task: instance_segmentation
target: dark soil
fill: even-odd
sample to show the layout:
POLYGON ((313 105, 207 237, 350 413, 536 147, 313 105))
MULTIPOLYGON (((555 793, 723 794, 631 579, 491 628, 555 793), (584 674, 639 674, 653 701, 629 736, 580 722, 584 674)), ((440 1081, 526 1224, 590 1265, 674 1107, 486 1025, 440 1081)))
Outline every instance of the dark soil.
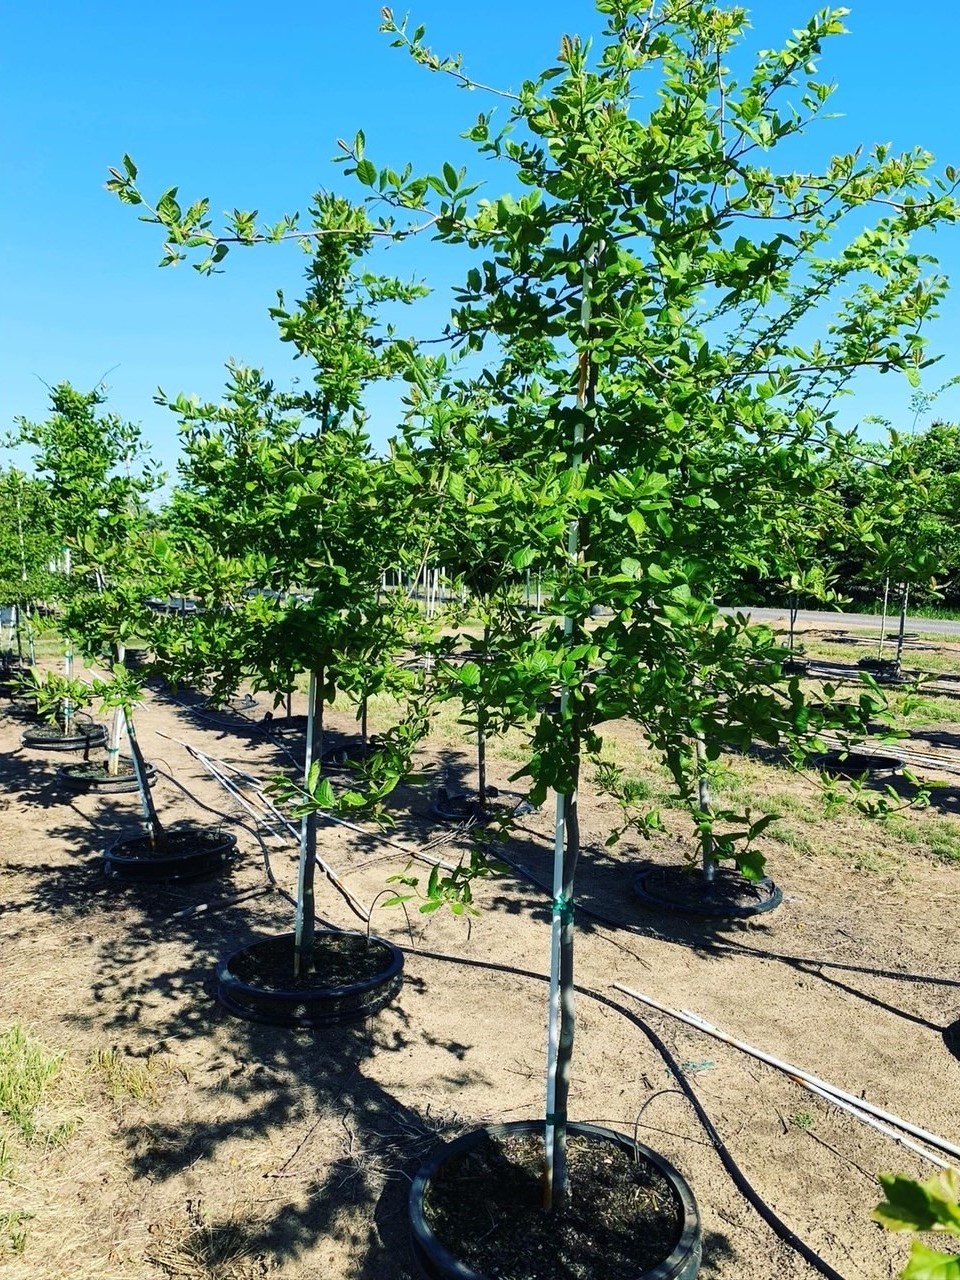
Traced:
POLYGON ((734 868, 727 866, 716 866, 712 882, 706 882, 699 867, 686 864, 668 866, 652 865, 635 881, 635 891, 655 899, 659 904, 692 914, 737 916, 756 912, 771 901, 776 891, 773 882, 767 878, 756 881, 748 880, 734 868))
POLYGON ((229 965, 229 972, 240 981, 259 990, 306 992, 320 989, 333 990, 372 980, 389 969, 393 962, 393 954, 380 940, 349 932, 337 933, 322 932, 317 935, 310 968, 294 977, 294 942, 291 934, 258 942, 232 958, 229 965))
POLYGON ((221 846, 227 838, 219 832, 194 829, 166 830, 160 839, 154 841, 147 835, 126 838, 114 845, 113 851, 123 857, 145 859, 174 857, 191 853, 211 851, 221 846))
MULTIPOLYGON (((130 760, 120 759, 116 773, 112 775, 107 772, 107 765, 105 761, 84 760, 78 763, 65 765, 59 771, 61 780, 66 787, 76 790, 109 791, 129 792, 137 790, 138 785, 135 771, 130 760)), ((147 763, 146 770, 148 780, 154 779, 156 771, 153 765, 147 763)))
POLYGON ((546 1214, 542 1208, 543 1142, 536 1134, 484 1135, 469 1153, 442 1166, 426 1193, 425 1212, 435 1236, 459 1261, 493 1280, 632 1280, 667 1257, 678 1242, 682 1227, 681 1210, 669 1183, 650 1164, 634 1161, 627 1152, 610 1142, 569 1134, 568 1149, 570 1195, 562 1211, 546 1214))
POLYGON ((83 761, 77 764, 63 766, 63 773, 78 781, 100 781, 112 776, 119 780, 136 777, 131 764, 121 761, 118 766, 116 775, 108 775, 106 762, 83 761))
POLYGON ((106 742, 107 734, 104 726, 88 720, 77 719, 72 725, 70 732, 66 733, 60 724, 44 724, 28 727, 23 733, 22 738, 25 746, 42 747, 58 747, 64 749, 81 749, 106 742))

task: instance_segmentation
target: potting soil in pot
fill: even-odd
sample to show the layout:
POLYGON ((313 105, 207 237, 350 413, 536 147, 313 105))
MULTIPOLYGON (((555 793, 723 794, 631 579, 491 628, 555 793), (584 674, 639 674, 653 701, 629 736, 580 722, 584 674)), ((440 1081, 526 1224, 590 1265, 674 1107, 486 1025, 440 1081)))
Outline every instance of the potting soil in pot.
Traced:
POLYGON ((561 1212, 545 1213, 542 1207, 544 1145, 540 1134, 484 1135, 471 1151, 441 1167, 430 1186, 423 1206, 436 1238, 463 1264, 485 1276, 529 1280, 633 1280, 668 1257, 682 1234, 682 1212, 669 1183, 658 1170, 642 1160, 639 1164, 622 1147, 568 1134, 569 1198, 561 1212))
POLYGON ((124 857, 148 860, 152 858, 162 859, 187 855, 195 852, 199 854, 214 850, 223 845, 228 838, 218 833, 191 830, 181 831, 164 831, 162 839, 153 841, 146 835, 124 839, 114 846, 115 851, 124 857))
POLYGON ((714 867, 714 878, 708 883, 699 869, 684 865, 652 866, 637 880, 636 890, 652 901, 690 914, 751 915, 775 907, 781 900, 781 895, 769 878, 751 882, 734 868, 722 865, 714 867))
POLYGON ((231 958, 229 967, 231 975, 240 981, 264 991, 308 991, 320 989, 336 989, 371 980, 389 969, 393 961, 393 953, 375 938, 368 941, 364 936, 351 933, 338 934, 324 933, 318 940, 312 954, 312 963, 307 971, 294 976, 293 966, 294 944, 289 935, 263 941, 231 958))

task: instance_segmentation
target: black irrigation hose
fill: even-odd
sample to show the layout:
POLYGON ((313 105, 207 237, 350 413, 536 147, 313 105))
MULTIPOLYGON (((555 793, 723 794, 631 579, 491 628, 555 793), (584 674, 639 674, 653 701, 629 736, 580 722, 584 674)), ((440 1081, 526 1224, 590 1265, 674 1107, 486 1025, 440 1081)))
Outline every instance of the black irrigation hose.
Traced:
POLYGON ((239 827, 255 837, 260 845, 265 873, 270 887, 279 893, 296 907, 296 900, 279 883, 273 871, 266 843, 258 830, 242 819, 214 808, 199 799, 181 782, 174 775, 168 764, 166 769, 157 767, 157 773, 168 780, 199 807, 229 823, 239 827))
MULTIPOLYGON (((724 1167, 739 1191, 780 1240, 797 1253, 826 1280, 846 1280, 795 1233, 760 1196, 740 1169, 675 1059, 658 1035, 639 1015, 618 1001, 590 988, 575 983, 574 989, 580 995, 593 1000, 620 1014, 641 1030, 660 1055, 676 1079, 680 1089, 691 1105, 724 1167)), ((548 983, 549 976, 500 962, 484 961, 402 946, 400 950, 413 956, 498 972, 548 983)))

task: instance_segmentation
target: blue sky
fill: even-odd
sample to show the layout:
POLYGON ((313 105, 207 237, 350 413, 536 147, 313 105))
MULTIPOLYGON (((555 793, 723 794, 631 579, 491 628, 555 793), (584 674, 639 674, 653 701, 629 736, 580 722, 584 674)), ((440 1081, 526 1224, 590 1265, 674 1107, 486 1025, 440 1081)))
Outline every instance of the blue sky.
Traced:
MULTIPOLYGON (((327 1, 272 11, 244 0, 176 9, 104 0, 38 0, 2 6, 0 41, 0 430, 18 416, 45 417, 48 384, 65 379, 86 390, 106 375, 110 408, 140 423, 162 461, 171 469, 177 452, 174 416, 151 403, 155 388, 218 398, 227 359, 263 366, 282 385, 294 371, 266 312, 280 287, 295 298, 304 258, 291 246, 233 252, 225 274, 206 280, 187 267, 159 271, 160 236, 102 189, 108 167, 130 152, 149 195, 177 182, 184 198, 210 195, 213 209, 258 208, 265 219, 305 207, 313 190, 344 183, 331 161, 337 138, 363 129, 374 162, 430 168, 448 157, 465 164, 470 155, 457 136, 488 102, 417 68, 378 31, 380 4, 369 0, 327 1)), ((960 6, 939 0, 908 9, 892 0, 863 0, 850 6, 850 35, 827 44, 820 75, 840 85, 831 107, 843 117, 818 126, 805 144, 811 166, 860 143, 890 142, 899 149, 923 144, 944 164, 960 165, 960 116, 955 99, 955 56, 960 43, 960 6)), ((412 0, 411 20, 427 24, 429 42, 440 53, 463 51, 467 68, 477 79, 508 88, 553 62, 562 32, 592 33, 599 21, 588 0, 490 0, 470 6, 439 0, 412 0)), ((909 392, 904 383, 865 379, 841 410, 840 422, 850 426, 872 414, 909 426, 909 392)), ((756 0, 750 49, 775 46, 817 8, 815 1, 756 0)), ((931 389, 960 371, 960 292, 931 332, 944 360, 927 378, 931 389)), ((935 247, 944 268, 960 284, 960 226, 939 233, 935 247)), ((381 443, 395 426, 391 403, 372 403, 371 435, 381 443)), ((953 389, 936 404, 935 414, 960 419, 960 391, 953 389)), ((426 244, 405 261, 434 278, 434 253, 426 244)))

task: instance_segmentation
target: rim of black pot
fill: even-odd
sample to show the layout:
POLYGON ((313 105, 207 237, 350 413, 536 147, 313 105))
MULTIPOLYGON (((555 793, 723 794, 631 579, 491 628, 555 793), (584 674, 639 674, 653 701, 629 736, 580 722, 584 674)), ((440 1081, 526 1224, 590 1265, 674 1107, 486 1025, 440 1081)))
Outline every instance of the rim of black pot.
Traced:
MULTIPOLYGON (((411 1228, 418 1245, 457 1280, 490 1280, 487 1276, 464 1265, 436 1237, 423 1211, 423 1201, 427 1184, 447 1160, 472 1146, 485 1134, 495 1137, 544 1130, 544 1120, 509 1122, 478 1127, 440 1146, 414 1176, 409 1195, 409 1209, 411 1228)), ((582 1122, 568 1122, 568 1133, 597 1137, 614 1142, 654 1166, 668 1182, 678 1202, 682 1220, 681 1233, 670 1254, 655 1266, 638 1274, 637 1280, 674 1280, 678 1269, 687 1261, 701 1234, 699 1210, 689 1184, 667 1158, 629 1136, 599 1125, 582 1122)))
MULTIPOLYGON (((344 985, 334 986, 318 985, 315 990, 327 992, 333 997, 340 993, 362 994, 377 988, 397 975, 403 969, 404 957, 399 948, 379 935, 368 935, 361 931, 353 930, 321 929, 316 931, 315 938, 353 936, 378 944, 388 952, 389 964, 373 977, 344 985)), ((249 993, 254 996, 302 1001, 309 990, 293 990, 256 986, 237 977, 229 968, 230 962, 238 956, 247 954, 262 944, 279 942, 289 939, 292 945, 296 934, 290 932, 263 938, 218 961, 217 974, 218 981, 236 990, 249 993)))
MULTIPOLYGON (((224 849, 231 849, 236 846, 237 837, 229 833, 219 833, 216 837, 216 842, 194 851, 188 850, 170 853, 166 858, 162 855, 148 860, 130 855, 126 855, 126 860, 137 862, 150 861, 159 863, 168 860, 179 860, 196 856, 206 856, 224 849)), ((107 857, 124 859, 125 855, 115 852, 133 844, 150 839, 145 833, 141 832, 134 835, 122 836, 111 843, 104 852, 107 857)), ((213 834, 199 828, 195 831, 186 832, 181 829, 174 829, 165 834, 174 836, 181 834, 195 836, 209 836, 213 839, 213 834)))
MULTIPOLYGON (((631 886, 632 893, 648 906, 667 910, 675 914, 703 918, 724 919, 746 919, 772 911, 781 905, 783 898, 782 889, 769 877, 763 877, 758 881, 750 881, 740 875, 746 884, 752 884, 765 890, 766 896, 757 898, 756 902, 743 905, 709 901, 709 885, 706 885, 702 902, 678 903, 647 888, 644 882, 654 871, 666 869, 653 865, 648 867, 635 878, 631 886)), ((679 873, 683 868, 677 867, 679 873)))

